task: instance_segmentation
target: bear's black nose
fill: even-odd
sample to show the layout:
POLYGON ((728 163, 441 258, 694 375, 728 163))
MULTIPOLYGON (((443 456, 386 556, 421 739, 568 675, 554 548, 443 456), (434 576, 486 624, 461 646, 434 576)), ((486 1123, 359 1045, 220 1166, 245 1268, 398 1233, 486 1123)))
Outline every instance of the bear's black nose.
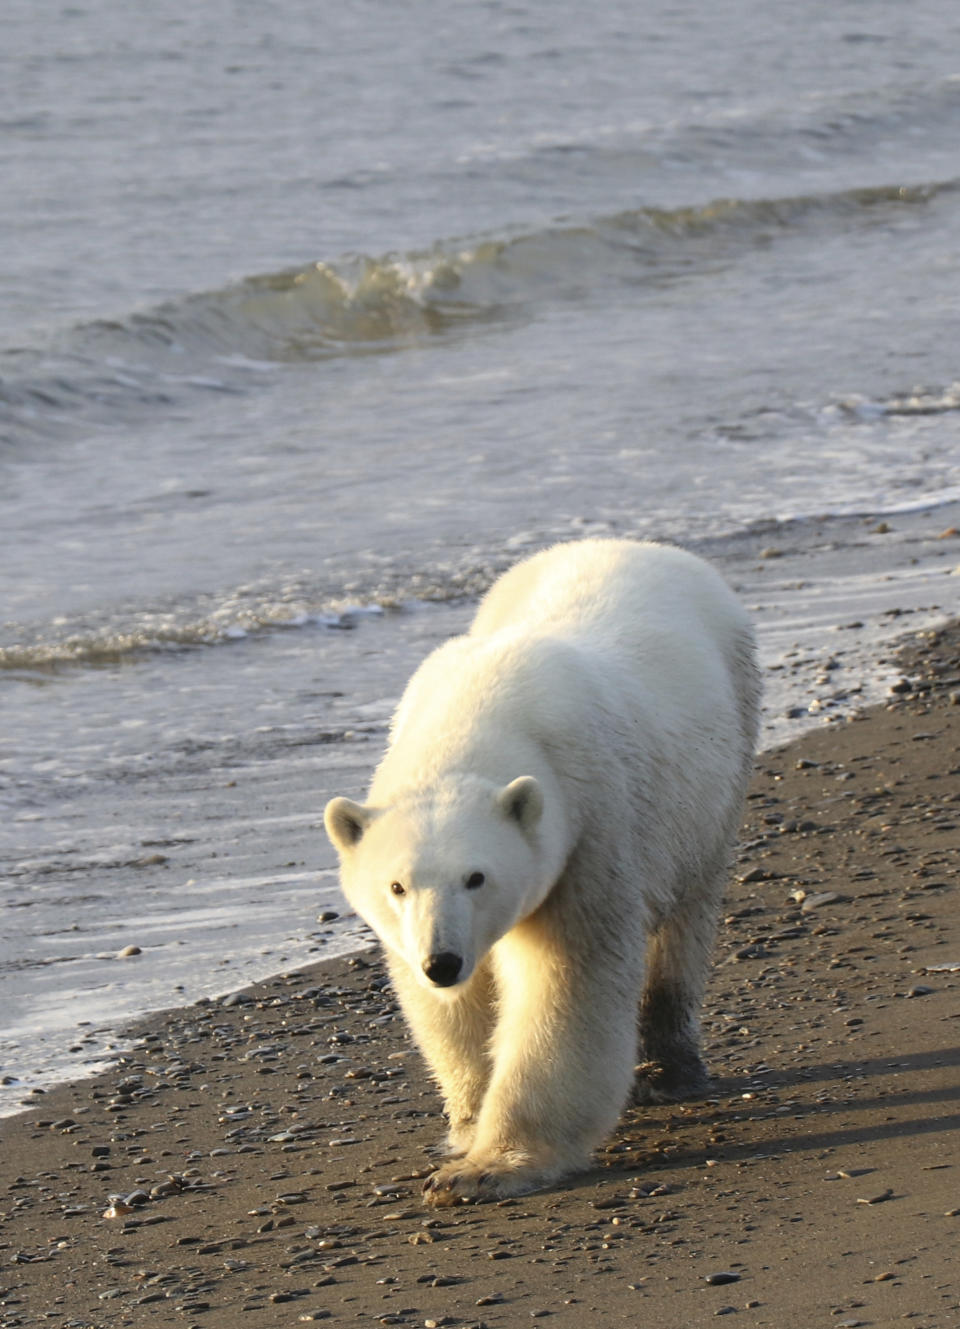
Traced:
POLYGON ((451 952, 442 952, 431 956, 423 963, 423 969, 427 977, 438 986, 450 986, 455 983, 462 968, 463 962, 461 957, 451 952))

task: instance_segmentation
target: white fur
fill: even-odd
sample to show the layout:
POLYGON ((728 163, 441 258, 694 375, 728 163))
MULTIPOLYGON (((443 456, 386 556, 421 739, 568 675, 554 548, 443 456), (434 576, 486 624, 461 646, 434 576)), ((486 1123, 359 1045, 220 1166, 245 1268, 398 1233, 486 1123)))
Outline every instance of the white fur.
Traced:
POLYGON ((343 887, 350 901, 381 937, 401 1004, 443 1092, 457 1162, 447 1163, 427 1184, 427 1199, 436 1204, 522 1192, 586 1165, 592 1148, 613 1128, 633 1086, 638 1022, 652 1064, 647 1096, 701 1088, 698 1018, 722 884, 752 762, 758 694, 751 629, 740 606, 716 571, 677 548, 623 541, 590 540, 549 549, 510 570, 488 592, 467 635, 448 642, 425 660, 407 687, 365 806, 337 798, 327 806, 326 827, 340 855, 343 887), (438 987, 423 970, 437 955, 462 959, 456 983, 438 987), (485 880, 472 890, 466 883, 478 872, 485 880))

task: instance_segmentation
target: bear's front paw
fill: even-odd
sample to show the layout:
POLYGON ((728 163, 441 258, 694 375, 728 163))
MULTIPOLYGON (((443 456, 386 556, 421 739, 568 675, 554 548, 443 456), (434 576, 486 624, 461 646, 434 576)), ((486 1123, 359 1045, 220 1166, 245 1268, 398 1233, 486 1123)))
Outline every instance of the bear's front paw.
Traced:
POLYGON ((473 1162, 465 1158, 452 1161, 442 1166, 425 1181, 422 1192, 426 1204, 436 1207, 450 1206, 469 1201, 492 1201, 529 1192, 547 1184, 553 1178, 542 1171, 505 1158, 493 1159, 486 1164, 473 1162))

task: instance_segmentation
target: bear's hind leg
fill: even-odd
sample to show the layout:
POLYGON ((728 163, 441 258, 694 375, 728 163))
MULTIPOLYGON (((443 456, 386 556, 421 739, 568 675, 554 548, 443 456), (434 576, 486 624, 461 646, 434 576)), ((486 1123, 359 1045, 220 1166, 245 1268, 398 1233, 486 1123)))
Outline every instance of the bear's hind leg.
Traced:
POLYGON ((694 887, 648 940, 645 982, 639 1009, 639 1033, 644 1062, 637 1067, 633 1098, 635 1103, 659 1103, 703 1096, 709 1089, 709 1076, 700 1050, 700 1011, 707 980, 719 906, 721 878, 706 889, 694 887))

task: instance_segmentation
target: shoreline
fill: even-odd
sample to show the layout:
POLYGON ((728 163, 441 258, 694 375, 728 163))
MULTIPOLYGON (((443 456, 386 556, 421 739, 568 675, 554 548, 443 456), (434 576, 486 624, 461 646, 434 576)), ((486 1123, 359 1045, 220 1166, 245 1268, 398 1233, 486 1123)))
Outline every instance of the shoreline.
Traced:
MULTIPOLYGON (((9 1083, 0 1083, 0 1116, 14 1110, 30 1085, 48 1087, 108 1063, 118 1044, 117 1031, 141 1015, 224 993, 355 944, 340 901, 333 855, 316 829, 317 807, 337 792, 360 793, 378 753, 392 705, 405 679, 428 651, 465 625, 474 607, 470 595, 459 603, 423 604, 369 621, 351 633, 291 631, 225 648, 210 671, 205 656, 184 655, 177 667, 206 697, 203 721, 181 716, 179 740, 139 727, 145 692, 166 686, 163 660, 149 659, 115 678, 110 671, 81 688, 81 706, 69 678, 52 683, 64 716, 41 688, 20 694, 22 730, 8 741, 71 774, 36 801, 13 805, 8 863, 12 897, 2 961, 9 993, 0 1050, 9 1083), (276 728, 252 733, 233 696, 251 670, 287 698, 299 698, 306 679, 319 678, 321 691, 268 717, 276 728), (120 746, 89 773, 90 754, 64 747, 64 727, 84 732, 84 706, 111 718, 120 746), (342 916, 331 926, 313 923, 317 914, 332 909, 342 916), (140 776, 159 760, 159 778, 148 783, 140 776), (126 893, 123 911, 110 904, 115 891, 126 893), (133 778, 118 786, 115 762, 133 778)), ((768 749, 826 721, 842 724, 864 705, 881 700, 894 680, 888 658, 905 629, 943 620, 955 599, 960 503, 876 517, 851 516, 766 524, 691 547, 717 563, 757 621, 767 694, 761 745, 768 749)))
POLYGON ((740 1325, 910 1323, 918 1329, 942 1329, 960 1312, 955 1255, 960 1219, 960 1167, 949 1150, 960 1118, 960 946, 956 901, 960 879, 960 625, 918 634, 901 652, 900 667, 911 685, 887 704, 760 754, 704 1014, 705 1046, 716 1084, 707 1102, 628 1110, 591 1171, 538 1195, 433 1215, 417 1192, 442 1126, 438 1102, 372 952, 324 961, 214 1000, 153 1015, 133 1026, 143 1041, 104 1074, 33 1095, 38 1105, 0 1122, 0 1243, 6 1268, 0 1299, 5 1325, 193 1325, 266 1329, 312 1321, 509 1328, 532 1317, 563 1325, 645 1321, 695 1328, 728 1314, 740 1325))

